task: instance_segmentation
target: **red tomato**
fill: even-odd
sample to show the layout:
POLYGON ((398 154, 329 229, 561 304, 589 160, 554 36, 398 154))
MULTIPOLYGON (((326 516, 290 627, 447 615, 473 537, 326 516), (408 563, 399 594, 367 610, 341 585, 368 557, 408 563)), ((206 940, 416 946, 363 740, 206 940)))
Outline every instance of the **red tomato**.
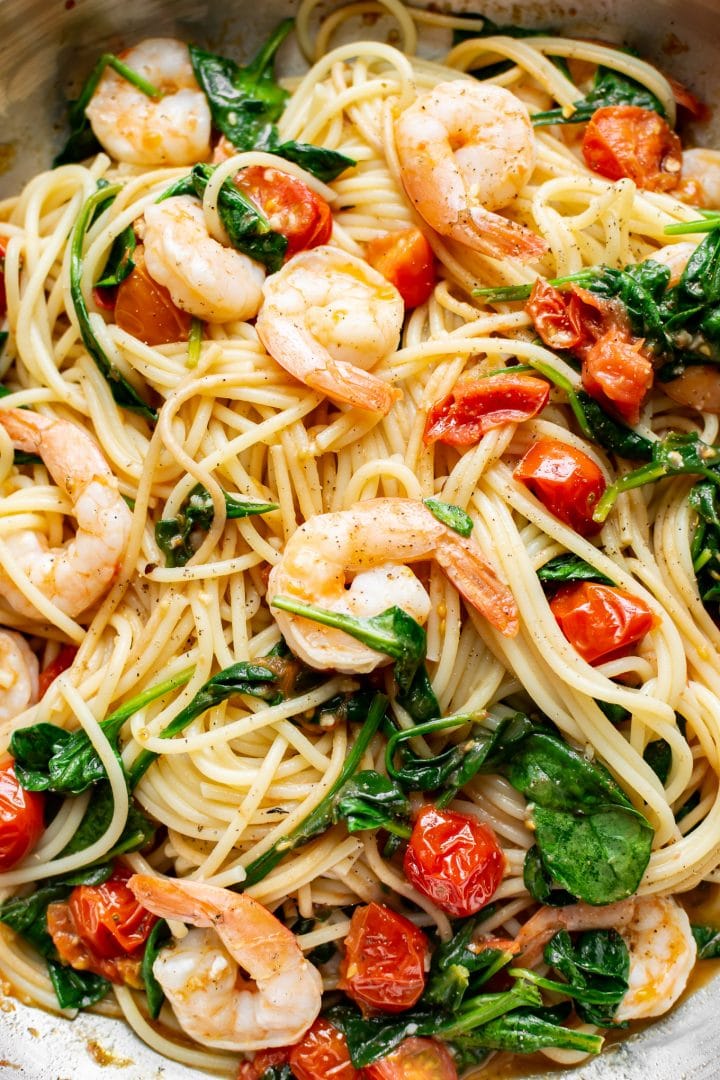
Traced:
POLYGON ((440 441, 451 445, 462 446, 474 445, 489 431, 506 423, 518 423, 536 416, 546 405, 549 397, 549 385, 538 378, 523 374, 501 374, 483 378, 472 374, 461 376, 448 397, 432 405, 427 417, 423 438, 426 443, 440 441))
POLYGON ((641 406, 653 383, 654 373, 650 360, 642 352, 642 339, 628 339, 611 329, 591 347, 584 358, 582 372, 583 386, 590 395, 602 404, 606 404, 626 422, 633 426, 639 422, 641 406))
POLYGON ((426 895, 437 905, 452 916, 465 917, 476 913, 487 903, 500 884, 505 868, 505 858, 491 828, 471 817, 447 810, 440 810, 428 804, 417 816, 405 855, 403 867, 406 876, 418 891, 426 895))
POLYGON ((95 286, 92 290, 92 296, 97 306, 106 311, 114 312, 117 300, 118 286, 101 287, 95 286))
POLYGON ((255 1054, 252 1062, 244 1062, 240 1065, 236 1080, 260 1080, 265 1072, 274 1066, 282 1066, 289 1062, 291 1047, 285 1047, 276 1049, 264 1050, 255 1054))
POLYGON ((593 512, 606 487, 605 480, 598 466, 583 452, 563 442, 550 438, 543 438, 533 444, 514 471, 514 477, 524 483, 552 514, 583 536, 589 536, 598 532, 603 526, 593 520, 593 512))
POLYGON ((335 1026, 320 1016, 312 1026, 299 1044, 291 1048, 289 1060, 293 1076, 298 1080, 359 1080, 361 1075, 351 1063, 345 1035, 335 1026))
POLYGON ((405 1040, 395 1051, 364 1069, 365 1080, 457 1080, 457 1071, 451 1056, 440 1042, 427 1038, 412 1037, 405 1040))
POLYGON ((251 200, 268 220, 274 231, 281 233, 288 239, 286 259, 300 251, 327 243, 332 233, 333 221, 329 205, 300 179, 272 167, 252 166, 235 175, 235 183, 251 200))
POLYGON ((680 139, 657 112, 634 106, 609 106, 597 110, 588 123, 582 140, 582 150, 585 161, 590 169, 611 180, 629 177, 641 188, 653 191, 671 191, 679 184, 682 165, 682 149, 680 139))
POLYGON ((571 301, 575 294, 561 291, 542 279, 537 279, 525 308, 532 319, 538 333, 545 344, 554 349, 576 350, 582 348, 594 339, 594 335, 590 333, 582 309, 571 301))
POLYGON ((6 754, 0 760, 0 871, 8 871, 20 862, 35 846, 44 830, 44 814, 45 798, 42 793, 23 790, 16 777, 13 758, 6 754))
POLYGON ((60 650, 57 656, 39 675, 39 697, 42 698, 53 681, 61 674, 71 666, 73 662, 78 650, 77 646, 71 645, 63 645, 60 650))
POLYGON ((372 239, 366 247, 366 261, 396 287, 408 308, 414 308, 427 301, 432 294, 436 283, 435 265, 432 249, 424 234, 415 226, 372 239))
POLYGON ((115 321, 118 326, 146 344, 153 346, 187 340, 192 322, 191 316, 177 307, 166 288, 154 281, 146 269, 142 246, 138 244, 133 255, 135 267, 117 288, 117 299, 115 305, 115 321))
POLYGON ((627 647, 641 640, 656 623, 654 615, 642 600, 618 588, 590 582, 580 582, 561 587, 551 601, 550 607, 564 635, 586 661, 590 663, 623 655, 627 647))
POLYGON ((403 916, 380 904, 373 902, 367 906, 355 908, 345 946, 345 954, 340 971, 341 977, 338 987, 346 993, 366 1012, 374 1009, 394 1013, 410 1008, 421 997, 425 984, 425 960, 430 945, 424 933, 403 916))
POLYGON ((88 948, 98 956, 109 959, 135 953, 143 946, 158 918, 141 906, 125 883, 132 874, 123 867, 118 867, 108 881, 98 886, 81 885, 74 888, 68 900, 69 909, 79 935, 88 948))

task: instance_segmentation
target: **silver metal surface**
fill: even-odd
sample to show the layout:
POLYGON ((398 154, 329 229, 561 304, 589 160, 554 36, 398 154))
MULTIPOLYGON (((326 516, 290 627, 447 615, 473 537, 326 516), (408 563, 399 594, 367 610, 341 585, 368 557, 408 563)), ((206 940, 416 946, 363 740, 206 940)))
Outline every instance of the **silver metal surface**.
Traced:
MULTIPOLYGON (((239 58, 246 57, 278 19, 296 10, 291 0, 49 0, 0 0, 0 198, 12 194, 28 176, 47 168, 64 132, 64 100, 84 78, 100 52, 126 47, 145 36, 169 35, 198 42, 239 58)), ((525 0, 460 0, 447 5, 454 10, 481 11, 500 20, 565 27, 568 31, 631 44, 689 85, 709 103, 720 106, 720 0, 525 0)), ((189 1080, 206 1074, 167 1061, 152 1052, 120 1022, 84 1013, 71 1022, 3 997, 0 989, 0 1080, 126 1080, 189 1080)), ((577 1080, 718 1080, 720 1076, 720 978, 699 990, 667 1017, 577 1070, 535 1074, 577 1080)), ((300 59, 285 49, 282 62, 296 69, 300 59)), ((382 22, 370 30, 373 37, 383 30, 382 22)), ((699 140, 707 140, 707 127, 698 131, 699 140)))

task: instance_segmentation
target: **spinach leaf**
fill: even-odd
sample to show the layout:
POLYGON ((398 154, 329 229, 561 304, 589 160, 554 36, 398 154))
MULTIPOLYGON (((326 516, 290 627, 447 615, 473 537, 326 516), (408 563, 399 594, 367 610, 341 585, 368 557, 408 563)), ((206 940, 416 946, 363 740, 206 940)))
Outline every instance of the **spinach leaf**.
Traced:
POLYGON ((493 1050, 524 1054, 534 1053, 544 1048, 561 1048, 596 1054, 601 1052, 604 1040, 599 1036, 586 1034, 561 1025, 567 1013, 556 1006, 551 1009, 536 1009, 520 1008, 488 1023, 470 1034, 454 1041, 459 1060, 467 1060, 466 1056, 475 1051, 493 1050))
POLYGON ((374 697, 373 691, 361 690, 351 693, 340 693, 318 706, 309 719, 309 723, 317 724, 321 727, 333 727, 338 723, 362 723, 366 718, 374 697))
POLYGON ((536 36, 542 36, 554 32, 546 28, 528 28, 513 24, 499 24, 485 15, 469 13, 464 13, 463 19, 478 19, 478 29, 457 29, 453 31, 453 45, 458 44, 466 40, 494 36, 504 36, 519 39, 536 36))
POLYGON ((243 884, 248 887, 263 879, 286 855, 328 829, 332 824, 335 797, 354 774, 372 739, 380 727, 385 717, 387 698, 381 694, 376 694, 363 724, 349 752, 339 776, 314 810, 287 835, 274 842, 272 846, 245 867, 246 875, 243 884))
POLYGON ((263 1072, 259 1080, 294 1080, 294 1075, 292 1072, 289 1064, 280 1064, 271 1066, 263 1072))
POLYGON ((449 504, 435 498, 427 498, 423 500, 424 504, 440 522, 446 525, 462 536, 467 538, 471 535, 473 528, 473 522, 469 515, 461 508, 453 504, 449 504))
POLYGON ((410 816, 410 802, 398 784, 373 770, 365 770, 356 774, 348 780, 338 792, 334 800, 332 811, 332 822, 345 821, 349 833, 381 828, 401 837, 409 838, 411 831, 407 824, 410 816))
POLYGON ((549 906, 560 907, 575 903, 577 899, 565 890, 556 888, 552 878, 544 864, 537 843, 529 848, 526 854, 523 866, 523 878, 524 884, 531 896, 540 903, 549 906))
POLYGON ((406 692, 398 691, 397 701, 409 714, 416 723, 423 723, 440 715, 440 707, 436 696, 433 690, 425 664, 423 663, 418 668, 406 692))
POLYGON ((147 1001, 149 1016, 156 1020, 159 1015, 165 995, 153 972, 153 964, 159 952, 171 936, 169 927, 165 919, 160 919, 153 927, 147 940, 142 960, 141 975, 143 980, 147 1001))
POLYGON ((586 96, 575 104, 575 111, 567 117, 561 107, 534 114, 531 118, 535 127, 552 124, 569 124, 584 123, 590 120, 597 109, 612 106, 635 106, 656 112, 665 117, 665 110, 655 95, 639 82, 607 67, 599 66, 595 75, 593 87, 586 96))
POLYGON ((709 481, 701 481, 691 489, 688 501, 698 518, 691 545, 691 555, 700 595, 704 603, 717 602, 720 598, 720 517, 718 513, 718 492, 716 484, 709 481))
POLYGON ((93 331, 82 289, 83 253, 84 239, 95 210, 109 199, 115 198, 122 186, 117 184, 98 189, 88 198, 82 208, 71 233, 70 248, 70 290, 73 306, 85 347, 109 386, 114 401, 121 407, 137 413, 153 423, 157 418, 157 413, 139 394, 128 380, 117 369, 108 358, 93 331))
POLYGON ((89 1007, 105 997, 111 987, 111 983, 101 976, 88 971, 76 970, 71 967, 65 966, 52 959, 47 962, 49 976, 59 1004, 61 1008, 72 1009, 81 1009, 89 1007))
MULTIPOLYGON (((110 785, 106 782, 101 782, 95 787, 84 815, 74 835, 61 853, 61 857, 85 850, 106 832, 111 823, 114 811, 114 801, 110 785)), ((127 819, 122 833, 111 850, 103 856, 104 861, 122 854, 144 848, 151 840, 155 833, 155 826, 131 799, 129 803, 127 819)))
POLYGON ((631 714, 629 710, 615 703, 611 703, 596 699, 596 703, 600 709, 611 722, 616 725, 622 723, 630 718, 631 714))
POLYGON ((698 949, 697 960, 714 959, 720 957, 720 931, 711 926, 693 925, 691 929, 698 949))
POLYGON ((136 240, 133 226, 129 225, 115 238, 100 279, 95 283, 97 287, 104 288, 119 285, 131 273, 135 266, 132 257, 136 247, 136 240))
POLYGON ((538 570, 537 575, 540 581, 545 585, 554 586, 571 582, 584 581, 590 581, 612 586, 614 582, 580 557, 569 551, 568 553, 554 557, 538 570))
MULTIPOLYGON (((184 566, 193 555, 199 546, 195 534, 208 531, 214 518, 214 510, 212 498, 207 490, 199 484, 192 489, 183 503, 176 517, 159 520, 155 526, 155 535, 157 543, 166 556, 166 567, 184 566)), ((237 519, 258 514, 265 514, 278 508, 277 504, 243 498, 223 491, 228 519, 237 519)))
POLYGON ((660 780, 663 785, 666 783, 672 763, 672 751, 669 743, 662 739, 658 739, 648 743, 643 754, 643 758, 650 766, 660 780))
POLYGON ((428 979, 421 1003, 441 1007, 445 1012, 456 1013, 467 994, 476 994, 480 986, 510 962, 513 954, 498 947, 476 948, 474 941, 474 935, 478 925, 486 918, 488 913, 486 908, 480 917, 463 921, 460 929, 450 940, 439 945, 433 953, 428 979))
POLYGON ((425 629, 402 609, 394 606, 376 616, 365 618, 350 616, 307 604, 289 597, 277 596, 272 600, 272 606, 344 631, 370 647, 395 659, 394 675, 401 692, 408 693, 416 674, 425 657, 426 645, 425 629))
POLYGON ((644 460, 649 459, 652 455, 654 443, 630 428, 614 419, 585 391, 579 390, 576 394, 579 406, 582 410, 590 437, 600 445, 618 455, 626 458, 644 460))

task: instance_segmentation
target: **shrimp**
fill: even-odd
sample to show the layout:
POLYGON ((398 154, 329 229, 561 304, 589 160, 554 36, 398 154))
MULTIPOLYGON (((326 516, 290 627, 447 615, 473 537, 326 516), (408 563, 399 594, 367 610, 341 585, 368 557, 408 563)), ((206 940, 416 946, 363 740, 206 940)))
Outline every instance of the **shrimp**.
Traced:
POLYGON ((211 323, 222 323, 255 317, 260 306, 265 272, 262 266, 242 253, 220 243, 209 234, 202 206, 190 196, 175 196, 146 208, 144 216, 144 252, 146 269, 154 280, 168 289, 175 304, 192 315, 211 323))
POLYGON ((151 83, 162 95, 158 100, 148 96, 109 67, 104 72, 86 110, 94 134, 107 153, 118 161, 138 165, 185 166, 207 159, 210 153, 211 116, 207 100, 195 79, 187 45, 171 38, 151 38, 138 44, 120 56, 124 63, 151 83))
POLYGON ((697 147, 684 150, 682 160, 682 179, 691 181, 696 187, 700 198, 700 204, 706 209, 720 209, 720 151, 702 147, 697 147))
POLYGON ((12 719, 38 700, 39 692, 39 668, 37 658, 28 645, 24 637, 17 633, 6 630, 0 630, 0 724, 12 719))
MULTIPOLYGON (((279 563, 271 570, 268 583, 268 604, 281 595, 352 616, 374 616, 396 604, 419 622, 427 620, 431 602, 424 588, 405 564, 434 558, 463 596, 507 637, 518 632, 518 611, 511 592, 485 560, 477 547, 438 521, 422 503, 402 498, 379 498, 355 504, 350 510, 315 516, 303 524, 290 538, 279 563)), ((368 673, 389 660, 385 655, 355 640, 342 631, 275 609, 274 616, 291 650, 312 667, 348 673, 368 673)))
POLYGON ((684 271, 688 261, 698 246, 692 242, 684 241, 665 245, 649 254, 644 261, 651 260, 669 268, 671 272, 667 287, 672 288, 678 283, 684 271))
MULTIPOLYGON (((22 571, 43 595, 67 615, 74 617, 96 602, 105 592, 115 577, 129 540, 132 516, 118 489, 117 481, 95 442, 83 429, 68 421, 53 419, 22 409, 0 410, 0 423, 18 449, 40 455, 55 482, 69 499, 78 525, 75 537, 60 548, 49 548, 43 533, 26 530, 9 533, 4 542, 22 571)), ((40 617, 36 608, 0 569, 4 599, 18 614, 35 619, 40 617)))
POLYGON ((320 973, 303 955, 293 934, 267 909, 249 896, 188 879, 170 880, 135 874, 127 883, 141 905, 160 917, 180 920, 202 929, 190 930, 185 938, 160 951, 153 965, 153 973, 163 989, 183 1030, 192 1038, 205 1045, 235 1051, 252 1051, 291 1044, 299 1041, 316 1018, 321 1007, 322 983, 320 973), (238 989, 238 967, 256 984, 249 990, 245 978, 238 989))
POLYGON ((689 918, 683 908, 671 897, 634 897, 602 908, 580 903, 562 908, 541 908, 522 928, 516 939, 522 950, 521 962, 527 966, 537 964, 548 941, 559 929, 571 932, 592 929, 615 929, 624 937, 630 953, 629 987, 615 1015, 617 1022, 660 1016, 675 1003, 685 988, 696 959, 697 949, 691 930, 689 918))
POLYGON ((394 127, 402 180, 408 195, 423 219, 437 232, 488 256, 514 256, 527 261, 544 255, 547 244, 526 227, 508 220, 494 212, 507 206, 521 191, 534 170, 536 155, 534 135, 527 108, 515 95, 500 86, 463 81, 440 83, 398 116, 394 127))
POLYGON ((279 365, 304 384, 337 400, 361 409, 386 414, 401 392, 368 371, 397 346, 404 315, 404 304, 396 288, 365 262, 330 246, 320 246, 296 254, 280 271, 266 279, 264 301, 255 327, 266 349, 279 365))

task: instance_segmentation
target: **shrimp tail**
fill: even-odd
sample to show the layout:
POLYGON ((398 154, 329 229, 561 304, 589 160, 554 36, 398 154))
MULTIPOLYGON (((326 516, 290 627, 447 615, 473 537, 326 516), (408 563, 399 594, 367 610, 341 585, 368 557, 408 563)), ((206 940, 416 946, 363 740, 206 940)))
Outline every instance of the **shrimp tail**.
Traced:
POLYGON ((506 637, 515 637, 519 630, 519 615, 517 605, 511 591, 498 577, 494 569, 483 557, 477 548, 460 537, 446 536, 439 540, 435 555, 436 560, 463 597, 485 617, 491 625, 506 637))
POLYGON ((463 230, 465 243, 484 254, 494 257, 509 257, 527 261, 539 258, 546 254, 548 250, 547 243, 526 226, 509 220, 480 206, 474 206, 468 210, 467 217, 460 223, 463 230))
POLYGON ((308 374, 305 380, 308 386, 331 396, 335 399, 357 408, 379 413, 384 416, 389 412, 395 401, 402 397, 402 392, 375 375, 349 363, 329 359, 326 368, 319 367, 308 374))

